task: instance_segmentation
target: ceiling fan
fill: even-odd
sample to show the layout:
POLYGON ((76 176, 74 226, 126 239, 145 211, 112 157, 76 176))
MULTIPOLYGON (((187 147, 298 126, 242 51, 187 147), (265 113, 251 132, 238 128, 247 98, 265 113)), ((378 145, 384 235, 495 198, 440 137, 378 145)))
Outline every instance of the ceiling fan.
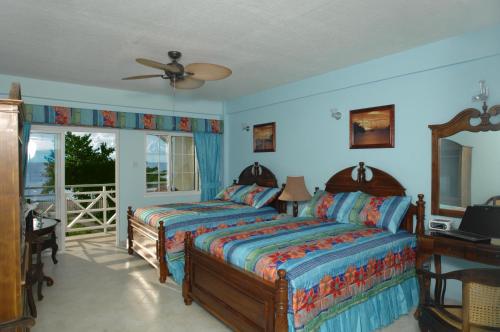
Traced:
POLYGON ((141 64, 150 67, 162 70, 165 73, 158 74, 134 76, 123 78, 123 80, 130 80, 151 78, 158 77, 170 80, 170 85, 175 89, 194 89, 199 88, 204 85, 205 81, 220 80, 230 76, 232 72, 229 68, 220 65, 205 63, 193 63, 184 67, 181 63, 178 62, 182 55, 180 51, 169 51, 168 54, 172 62, 165 64, 156 61, 142 58, 137 58, 136 61, 141 64))

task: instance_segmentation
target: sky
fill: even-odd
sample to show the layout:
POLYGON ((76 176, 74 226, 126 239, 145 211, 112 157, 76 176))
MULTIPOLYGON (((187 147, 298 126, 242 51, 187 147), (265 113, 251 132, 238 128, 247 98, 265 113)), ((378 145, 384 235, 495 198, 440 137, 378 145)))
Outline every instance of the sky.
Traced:
MULTIPOLYGON (((32 133, 29 141, 28 148, 28 154, 29 162, 35 163, 36 162, 44 162, 46 157, 51 151, 55 149, 55 138, 57 134, 43 133, 32 133)), ((114 147, 115 135, 108 133, 92 133, 92 143, 93 147, 99 147, 101 143, 105 143, 109 146, 114 147)), ((82 132, 73 132, 73 134, 80 136, 87 134, 88 133, 82 132)), ((114 158, 115 154, 113 153, 112 157, 114 158)))

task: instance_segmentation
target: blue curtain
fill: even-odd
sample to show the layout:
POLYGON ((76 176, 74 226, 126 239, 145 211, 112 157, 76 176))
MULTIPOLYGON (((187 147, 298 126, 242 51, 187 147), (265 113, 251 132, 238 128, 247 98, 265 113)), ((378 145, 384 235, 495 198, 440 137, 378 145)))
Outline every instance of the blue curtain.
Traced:
POLYGON ((25 186, 26 178, 26 173, 28 157, 28 144, 30 136, 31 124, 32 123, 26 122, 23 123, 22 142, 23 142, 22 147, 21 163, 21 167, 23 182, 23 186, 25 186))
POLYGON ((221 146, 221 134, 196 132, 194 135, 194 139, 200 175, 201 185, 201 200, 204 201, 213 199, 220 188, 221 182, 221 155, 222 151, 221 146))

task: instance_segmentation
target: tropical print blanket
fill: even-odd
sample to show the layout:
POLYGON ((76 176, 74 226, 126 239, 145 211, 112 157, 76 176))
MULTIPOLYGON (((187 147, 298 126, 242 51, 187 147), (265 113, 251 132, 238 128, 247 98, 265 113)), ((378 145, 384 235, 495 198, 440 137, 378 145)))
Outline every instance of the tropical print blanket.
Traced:
POLYGON ((309 216, 301 218, 288 218, 216 231, 198 236, 195 240, 196 247, 241 268, 252 272, 269 281, 275 281, 279 269, 286 269, 289 288, 288 322, 292 331, 304 331, 317 330, 323 322, 381 292, 386 289, 415 277, 415 260, 416 240, 414 236, 404 231, 394 234, 378 228, 368 227, 362 225, 338 223, 332 220, 311 219, 309 216))
POLYGON ((215 200, 209 201, 186 203, 180 203, 152 206, 135 209, 134 216, 143 222, 154 227, 158 227, 160 221, 164 222, 166 243, 165 243, 167 263, 175 281, 181 283, 183 276, 184 252, 184 246, 185 232, 190 231, 195 236, 219 229, 252 223, 264 221, 277 218, 279 214, 275 208, 268 206, 257 209, 247 205, 234 203, 228 201, 215 200))

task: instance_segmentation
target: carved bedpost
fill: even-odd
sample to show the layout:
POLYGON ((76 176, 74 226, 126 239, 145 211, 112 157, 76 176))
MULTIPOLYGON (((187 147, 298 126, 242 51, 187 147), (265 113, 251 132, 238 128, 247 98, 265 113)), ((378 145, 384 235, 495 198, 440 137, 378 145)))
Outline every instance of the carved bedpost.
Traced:
POLYGON ((131 221, 131 219, 133 215, 132 207, 130 206, 128 206, 127 215, 127 220, 128 224, 127 228, 128 238, 128 254, 131 255, 133 254, 133 231, 131 221))
POLYGON ((184 277, 182 291, 183 296, 185 305, 192 305, 192 299, 190 295, 191 291, 191 260, 190 251, 192 248, 193 243, 192 236, 191 232, 186 232, 185 235, 185 249, 184 247, 185 254, 184 277))
POLYGON ((424 197, 423 193, 418 195, 417 208, 417 218, 416 233, 418 236, 422 236, 424 234, 425 228, 424 222, 425 218, 425 204, 424 197))
POLYGON ((364 166, 365 165, 364 162, 359 162, 359 165, 357 177, 357 181, 358 183, 362 183, 366 182, 366 170, 364 166))
POLYGON ((166 256, 165 247, 166 243, 165 238, 165 230, 163 221, 160 221, 159 224, 158 232, 157 253, 158 257, 157 258, 159 262, 160 268, 160 275, 159 279, 160 283, 165 283, 168 274, 168 270, 167 268, 165 254, 166 256))
POLYGON ((233 179, 233 185, 236 185, 237 184, 237 180, 235 179, 233 179))
POLYGON ((277 271, 278 273, 278 278, 276 281, 275 306, 275 327, 274 331, 279 332, 288 332, 288 320, 287 316, 288 306, 288 282, 286 279, 286 271, 281 269, 277 271))
POLYGON ((258 174, 258 169, 259 165, 258 162, 254 162, 254 164, 251 170, 251 174, 254 176, 257 176, 258 174))

